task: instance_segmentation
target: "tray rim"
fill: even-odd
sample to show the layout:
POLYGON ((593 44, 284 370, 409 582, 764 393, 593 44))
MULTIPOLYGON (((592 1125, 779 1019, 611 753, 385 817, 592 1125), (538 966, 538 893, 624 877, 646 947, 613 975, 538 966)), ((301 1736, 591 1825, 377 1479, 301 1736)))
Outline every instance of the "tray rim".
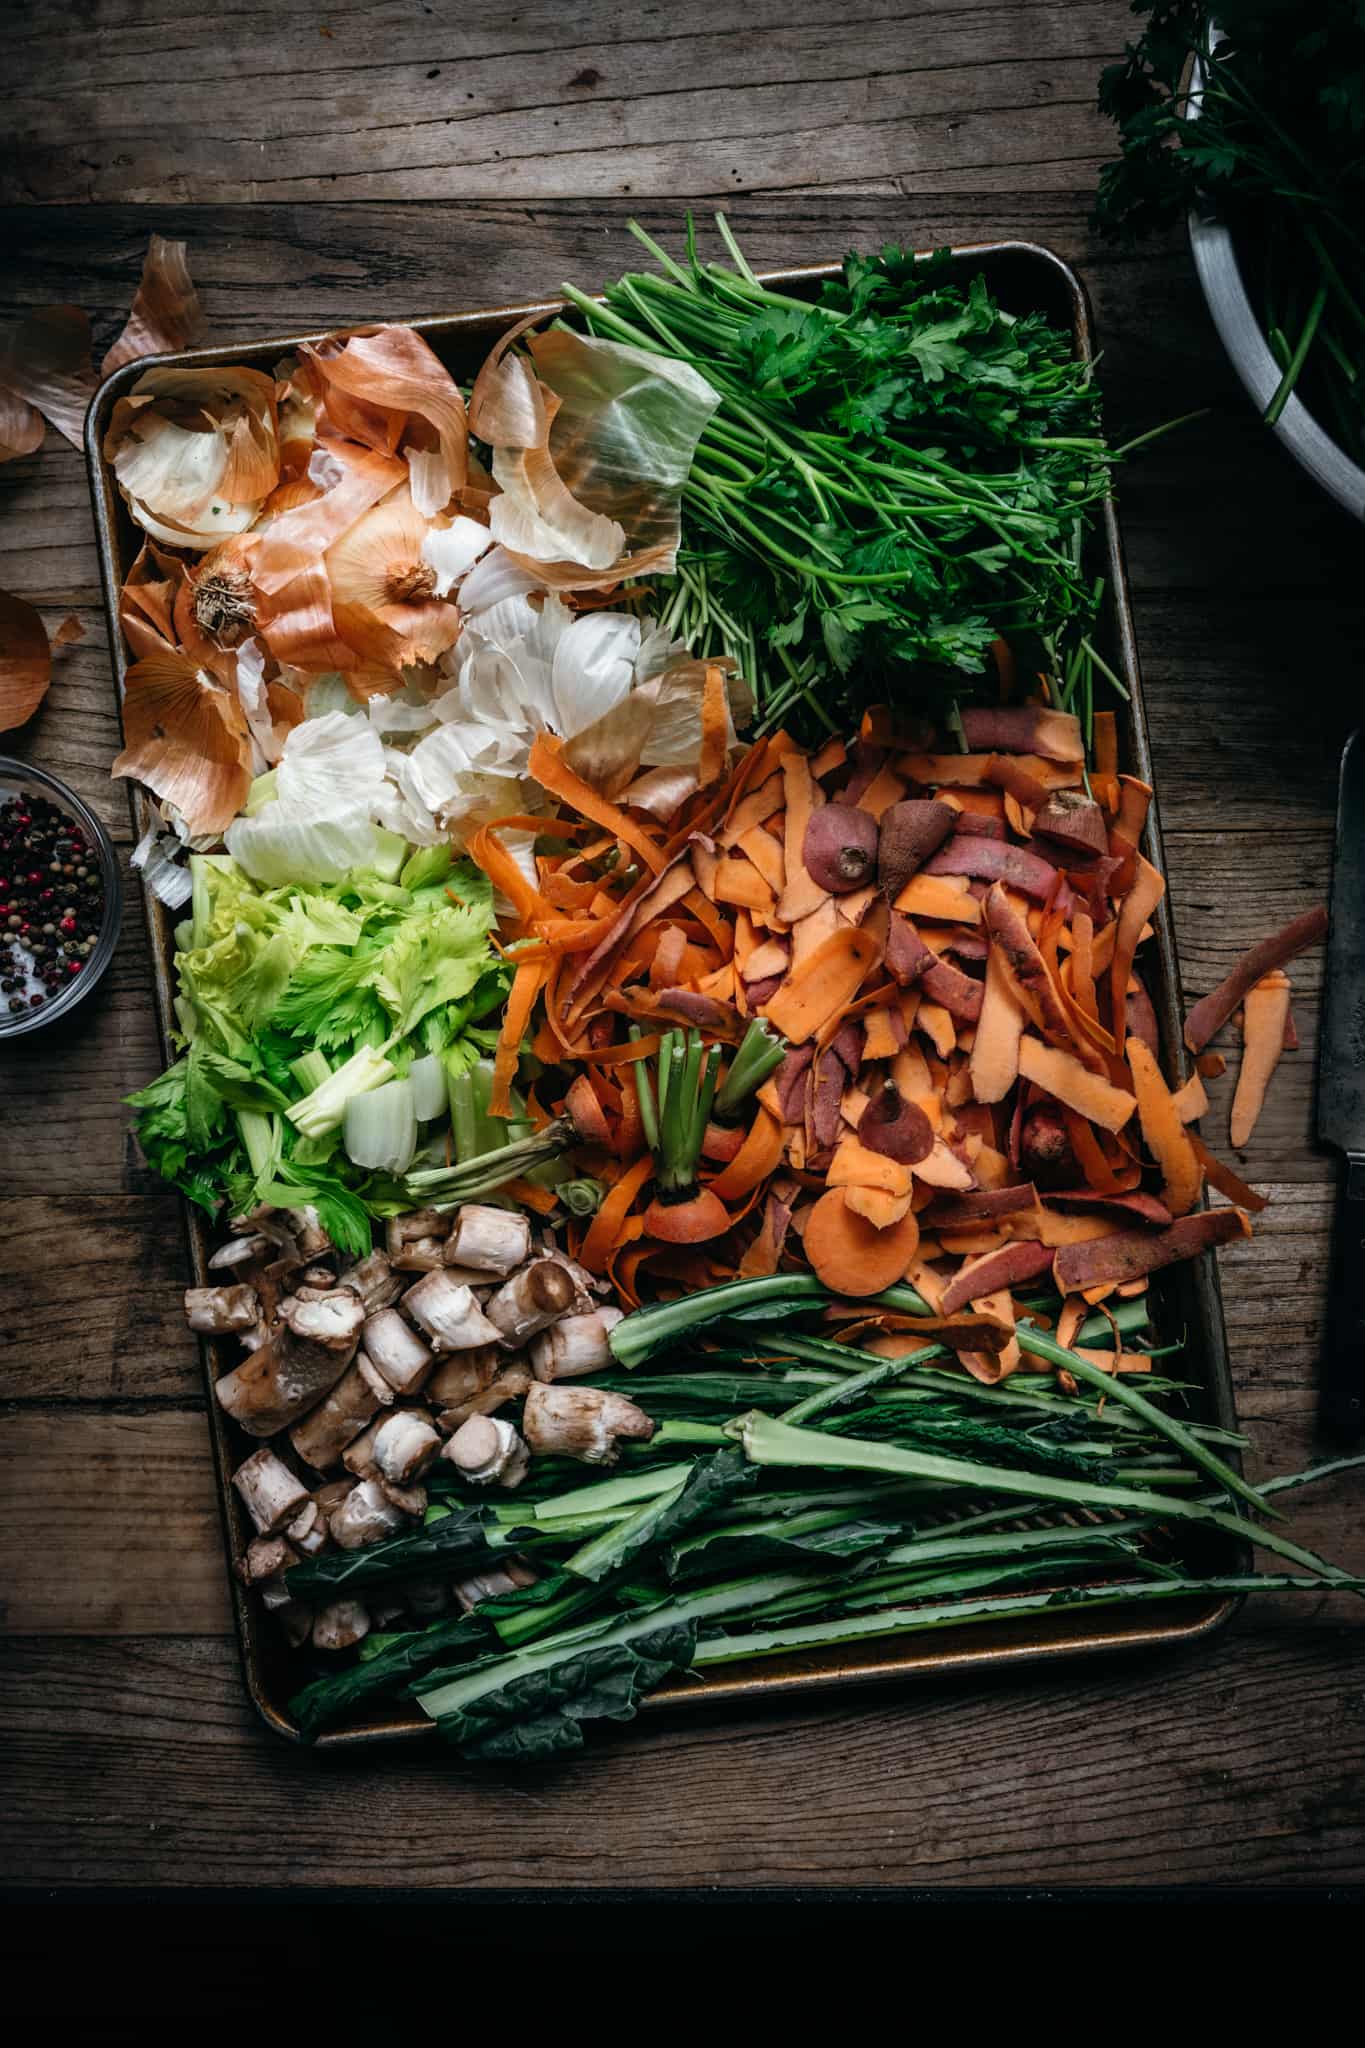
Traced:
MULTIPOLYGON (((755 1659, 710 1674, 683 1673, 642 1702, 651 1711, 752 1701, 919 1678, 1191 1644, 1225 1627, 1241 1606, 1243 1595, 1178 1600, 1162 1617, 1133 1616, 1124 1626, 1105 1610, 1093 1617, 1060 1609, 1039 1634, 1006 1620, 931 1636, 877 1637, 838 1669, 803 1668, 801 1658, 755 1659)), ((120 724, 128 654, 118 619, 118 596, 125 570, 119 536, 120 498, 101 446, 113 406, 149 367, 204 367, 287 354, 301 345, 396 324, 375 321, 263 337, 135 359, 105 377, 91 400, 84 427, 85 460, 95 522, 103 604, 120 724)), ((260 1658, 260 1614, 231 1566, 244 1549, 238 1506, 230 1486, 233 1455, 226 1418, 214 1397, 214 1340, 200 1338, 199 1351, 227 1569, 244 1684, 257 1714, 272 1733, 300 1748, 328 1751, 394 1743, 437 1734, 435 1724, 424 1717, 344 1725, 306 1743, 265 1683, 260 1658)), ((1133 770, 1155 790, 1145 829, 1146 852, 1163 874, 1165 862, 1123 544, 1113 496, 1104 501, 1091 544, 1106 566, 1106 604, 1118 670, 1131 696, 1125 720, 1133 770)), ((1046 244, 1011 237, 949 245, 954 264, 1017 259, 1051 273, 1069 303, 1076 356, 1092 366, 1096 359, 1089 294, 1074 268, 1046 244)), ((1219 1425, 1235 1426, 1235 1410, 1217 1262, 1196 1260, 1189 1278, 1199 1309, 1203 1392, 1219 1425)), ((1179 1028, 1184 1006, 1169 898, 1165 893, 1153 921, 1160 974, 1156 1002, 1163 1039, 1184 1071, 1185 1059, 1179 1028)), ((403 321, 426 340, 456 338, 563 310, 563 299, 547 298, 403 321)), ((173 915, 144 891, 162 1057, 169 1060, 173 1008, 173 915)), ((194 1285, 206 1283, 208 1221, 181 1196, 181 1225, 194 1285)), ((841 264, 833 262, 759 270, 760 281, 792 287, 838 276, 841 264)), ((142 786, 128 782, 133 829, 141 837, 153 813, 142 786)))

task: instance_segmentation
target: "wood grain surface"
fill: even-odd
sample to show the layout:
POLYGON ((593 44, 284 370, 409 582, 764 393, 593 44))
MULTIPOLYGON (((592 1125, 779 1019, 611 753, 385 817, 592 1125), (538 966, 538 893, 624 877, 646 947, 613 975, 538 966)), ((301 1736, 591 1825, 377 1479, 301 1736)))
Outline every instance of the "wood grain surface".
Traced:
MULTIPOLYGON (((1094 298, 1108 415, 1117 440, 1199 406, 1208 415, 1147 448, 1122 479, 1121 499, 1185 989, 1202 993, 1249 940, 1326 895, 1337 754, 1358 708, 1362 650, 1358 530, 1322 500, 1258 427, 1217 350, 1180 239, 1120 252, 1095 242, 1085 219, 1107 133, 1092 108, 1095 75, 1132 27, 1123 0, 1044 5, 754 0, 733 32, 712 7, 537 4, 477 17, 414 5, 336 7, 292 26, 249 6, 172 15, 156 0, 91 0, 63 9, 0 8, 17 84, 0 157, 0 310, 68 300, 92 312, 98 353, 122 323, 150 229, 185 237, 215 340, 487 304, 598 282, 630 262, 629 214, 666 237, 721 197, 756 264, 823 260, 852 244, 972 242, 1011 233, 1048 243, 1079 267, 1094 298)), ((196 1358, 179 1313, 184 1274, 178 1206, 138 1160, 120 1100, 158 1068, 144 919, 131 883, 121 951, 89 1014, 0 1053, 0 1393, 7 1436, 0 1510, 8 1796, 0 1809, 0 1877, 22 1885, 718 1886, 1313 1883, 1365 1877, 1365 1643, 1359 1603, 1253 1600, 1223 1637, 1173 1657, 868 1692, 689 1718, 673 1712, 595 1743, 580 1761, 513 1779, 424 1752, 325 1762, 281 1747, 251 1719, 232 1645, 196 1358)), ((1255 1239, 1220 1261, 1240 1411, 1255 1440, 1254 1474, 1290 1469, 1316 1451, 1312 1411, 1336 1164, 1312 1140, 1317 955, 1292 969, 1302 1050, 1284 1059, 1242 1171, 1274 1197, 1255 1239)), ((83 466, 52 433, 39 455, 0 468, 0 585, 85 625, 32 726, 3 743, 73 783, 128 848, 126 795, 106 774, 118 742, 83 466)), ((1365 1569, 1365 1490, 1353 1475, 1302 1499, 1295 1532, 1365 1569)), ((1233 1074, 1215 1086, 1206 1136, 1223 1151, 1233 1074)))

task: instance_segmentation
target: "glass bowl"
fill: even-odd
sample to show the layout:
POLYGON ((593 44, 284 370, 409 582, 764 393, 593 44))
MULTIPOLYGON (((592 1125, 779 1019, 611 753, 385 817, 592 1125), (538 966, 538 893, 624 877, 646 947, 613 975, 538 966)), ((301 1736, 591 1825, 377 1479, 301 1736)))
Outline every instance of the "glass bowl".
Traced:
POLYGON ((0 806, 17 797, 42 797, 53 803, 83 833, 98 862, 103 894, 102 916, 93 950, 86 958, 80 973, 40 1007, 10 1013, 7 1002, 0 998, 0 1040, 34 1032, 67 1017, 91 996, 107 971, 115 951, 120 930, 123 896, 119 859, 113 843, 101 822, 72 790, 51 775, 29 763, 0 756, 0 806))

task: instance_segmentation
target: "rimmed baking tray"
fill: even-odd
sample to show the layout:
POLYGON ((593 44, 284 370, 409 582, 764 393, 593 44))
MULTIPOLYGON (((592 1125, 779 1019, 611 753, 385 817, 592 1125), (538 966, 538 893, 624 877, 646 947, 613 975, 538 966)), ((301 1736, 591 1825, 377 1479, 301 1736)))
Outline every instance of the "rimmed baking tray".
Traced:
MULTIPOLYGON (((716 1672, 680 1675, 649 1696, 645 1706, 677 1709, 842 1686, 1188 1643, 1225 1624, 1238 1604, 1233 1598, 1191 1598, 1152 1615, 1058 1610, 1050 1616, 976 1625, 934 1637, 886 1640, 743 1663, 716 1672)), ((243 363, 269 372, 281 358, 322 334, 297 334, 128 363, 100 386, 86 424, 86 446, 114 671, 120 700, 128 661, 118 622, 117 596, 143 537, 127 514, 102 448, 112 409, 152 361, 180 366, 243 363)), ((962 276, 980 272, 999 301, 1016 314, 1037 310, 1072 332, 1077 358, 1088 363, 1095 357, 1091 315, 1081 282, 1062 260, 1040 244, 1004 241, 953 249, 951 262, 962 276)), ((1198 1381, 1201 1418, 1231 1428, 1235 1419, 1219 1286, 1211 1259, 1166 1269, 1153 1285, 1158 1326, 1186 1336, 1183 1370, 1198 1381)), ((1146 783, 1153 778, 1121 540, 1114 506, 1106 503, 1091 542, 1094 570, 1106 579, 1102 638, 1107 659, 1129 690, 1128 704, 1118 706, 1122 763, 1146 783)), ((231 1588, 247 1690, 267 1726, 286 1739, 300 1740, 285 1703, 301 1682, 297 1658, 233 1574, 231 1588)), ((470 379, 497 337, 527 315, 553 313, 560 302, 548 300, 410 322, 462 382, 470 379)), ((208 1338, 201 1342, 206 1397, 228 1556, 235 1563, 252 1534, 229 1483, 231 1471, 255 1445, 228 1419, 212 1395, 213 1381, 237 1359, 208 1338)), ((1184 1009, 1168 902, 1162 899, 1146 969, 1166 1053, 1175 1069, 1184 1072, 1181 1024, 1184 1009)), ((335 1749, 433 1733, 434 1725, 402 1702, 372 1707, 317 1740, 318 1749, 335 1749)), ((174 1020, 174 915, 148 894, 156 1000, 163 1049, 169 1059, 174 1020)), ((185 1203, 185 1225, 193 1284, 206 1284, 211 1238, 205 1215, 185 1203)), ((766 273, 765 281, 797 295, 812 293, 840 267, 830 264, 766 273)), ((1156 803, 1148 815, 1145 851, 1165 871, 1156 803)), ((135 825, 140 835, 154 815, 145 793, 129 785, 135 825)))

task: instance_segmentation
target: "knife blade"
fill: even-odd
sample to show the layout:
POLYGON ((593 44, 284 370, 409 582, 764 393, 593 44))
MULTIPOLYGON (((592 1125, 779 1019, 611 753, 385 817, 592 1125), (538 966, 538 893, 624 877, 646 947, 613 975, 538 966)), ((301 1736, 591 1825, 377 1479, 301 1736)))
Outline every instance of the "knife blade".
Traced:
POLYGON ((1317 1127, 1320 1140, 1344 1153, 1344 1164, 1335 1220, 1331 1276, 1320 1382, 1321 1420, 1335 1434, 1355 1438, 1365 1429, 1365 731, 1357 730, 1349 738, 1342 754, 1317 1091, 1317 1127))

